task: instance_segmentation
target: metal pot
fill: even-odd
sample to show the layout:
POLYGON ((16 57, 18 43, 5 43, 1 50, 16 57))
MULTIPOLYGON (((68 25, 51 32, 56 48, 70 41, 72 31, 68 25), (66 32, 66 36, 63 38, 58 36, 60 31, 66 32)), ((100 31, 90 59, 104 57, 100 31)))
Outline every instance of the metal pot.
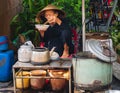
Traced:
POLYGON ((49 62, 50 58, 50 53, 48 49, 44 47, 45 48, 36 48, 32 50, 31 62, 34 64, 44 64, 49 62))
POLYGON ((91 39, 87 41, 88 45, 89 52, 85 53, 87 54, 85 56, 83 52, 83 55, 79 56, 80 57, 76 56, 76 57, 72 59, 74 74, 74 80, 77 86, 79 86, 83 89, 88 90, 98 90, 109 88, 110 85, 112 81, 112 63, 116 61, 116 55, 112 47, 112 41, 110 39, 106 40, 99 40, 91 39))
POLYGON ((49 48, 44 47, 42 48, 38 47, 32 50, 31 62, 34 64, 45 64, 49 62, 50 61, 50 57, 51 57, 54 51, 55 47, 52 48, 50 52, 48 49, 49 48))
POLYGON ((28 45, 21 45, 19 49, 18 50, 18 60, 21 62, 30 62, 32 50, 32 47, 28 45))
POLYGON ((112 81, 112 62, 105 62, 94 57, 95 58, 90 57, 86 57, 86 56, 83 57, 81 56, 77 57, 72 58, 73 68, 74 76, 74 80, 76 87, 79 87, 85 90, 98 90, 105 89, 109 87, 112 81))

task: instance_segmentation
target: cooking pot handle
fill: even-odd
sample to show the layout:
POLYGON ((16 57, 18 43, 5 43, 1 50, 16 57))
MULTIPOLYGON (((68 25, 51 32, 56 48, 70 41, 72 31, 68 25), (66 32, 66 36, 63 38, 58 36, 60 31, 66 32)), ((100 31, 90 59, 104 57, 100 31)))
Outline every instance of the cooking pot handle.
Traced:
POLYGON ((50 57, 54 51, 56 47, 53 47, 50 52, 50 57))

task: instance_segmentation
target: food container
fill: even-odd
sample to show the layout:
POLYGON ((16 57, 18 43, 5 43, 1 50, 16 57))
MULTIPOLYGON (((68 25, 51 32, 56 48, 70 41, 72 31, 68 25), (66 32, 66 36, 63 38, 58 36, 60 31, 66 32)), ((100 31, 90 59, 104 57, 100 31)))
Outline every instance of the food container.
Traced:
POLYGON ((64 78, 64 73, 66 73, 66 71, 64 70, 50 70, 48 71, 50 76, 51 77, 54 79, 50 79, 50 83, 52 88, 52 90, 57 91, 61 90, 65 88, 67 84, 67 80, 68 79, 64 78))
POLYGON ((18 50, 18 60, 21 62, 30 62, 31 59, 32 47, 28 45, 21 45, 19 49, 18 50))
POLYGON ((45 64, 49 62, 50 58, 50 53, 48 49, 46 48, 35 48, 34 50, 33 48, 31 59, 32 64, 45 64))
POLYGON ((116 60, 116 55, 112 48, 112 44, 109 42, 112 42, 107 40, 98 41, 100 40, 90 39, 88 42, 88 47, 90 51, 86 54, 85 55, 83 51, 83 54, 79 56, 79 55, 76 56, 72 58, 73 68, 73 73, 74 77, 75 87, 78 87, 79 85, 79 88, 90 91, 95 91, 108 89, 110 87, 112 80, 112 65, 116 60))
POLYGON ((22 89, 23 87, 24 89, 29 87, 30 86, 29 82, 30 84, 29 80, 30 72, 26 71, 22 71, 18 73, 16 73, 16 76, 18 76, 18 78, 16 78, 16 88, 22 89), (22 76, 25 76, 25 78, 22 78, 22 76))
POLYGON ((50 57, 50 59, 54 61, 55 60, 59 60, 60 58, 59 54, 57 52, 53 52, 50 57))
POLYGON ((39 78, 40 76, 43 77, 41 76, 46 76, 46 71, 44 70, 32 70, 31 72, 31 76, 36 77, 38 78, 31 78, 30 80, 30 84, 33 89, 38 89, 36 90, 40 89, 39 90, 44 88, 45 84, 45 79, 43 78, 39 78))
POLYGON ((35 26, 38 30, 45 31, 46 31, 49 26, 49 25, 37 24, 35 26))
POLYGON ((79 87, 78 86, 82 89, 83 87, 85 90, 89 90, 93 91, 98 90, 108 89, 108 88, 110 85, 112 81, 112 63, 105 62, 100 60, 96 58, 85 57, 79 56, 81 57, 76 57, 72 58, 73 68, 73 73, 75 85, 75 87, 79 87))

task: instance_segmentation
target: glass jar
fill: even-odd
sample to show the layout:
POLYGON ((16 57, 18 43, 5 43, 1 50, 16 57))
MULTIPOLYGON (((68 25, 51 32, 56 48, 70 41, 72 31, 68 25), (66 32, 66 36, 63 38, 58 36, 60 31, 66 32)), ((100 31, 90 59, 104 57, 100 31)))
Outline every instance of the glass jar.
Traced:
POLYGON ((20 48, 18 50, 18 60, 22 62, 30 62, 31 58, 32 50, 31 46, 25 45, 24 45, 20 46, 20 48))

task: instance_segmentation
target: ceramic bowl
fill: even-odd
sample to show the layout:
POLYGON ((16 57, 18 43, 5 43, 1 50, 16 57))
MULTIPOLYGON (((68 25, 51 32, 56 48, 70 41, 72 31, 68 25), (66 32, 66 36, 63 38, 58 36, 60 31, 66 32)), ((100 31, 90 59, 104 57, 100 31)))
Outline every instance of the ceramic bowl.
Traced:
POLYGON ((36 24, 35 27, 37 29, 42 31, 46 31, 49 26, 49 25, 36 24))

